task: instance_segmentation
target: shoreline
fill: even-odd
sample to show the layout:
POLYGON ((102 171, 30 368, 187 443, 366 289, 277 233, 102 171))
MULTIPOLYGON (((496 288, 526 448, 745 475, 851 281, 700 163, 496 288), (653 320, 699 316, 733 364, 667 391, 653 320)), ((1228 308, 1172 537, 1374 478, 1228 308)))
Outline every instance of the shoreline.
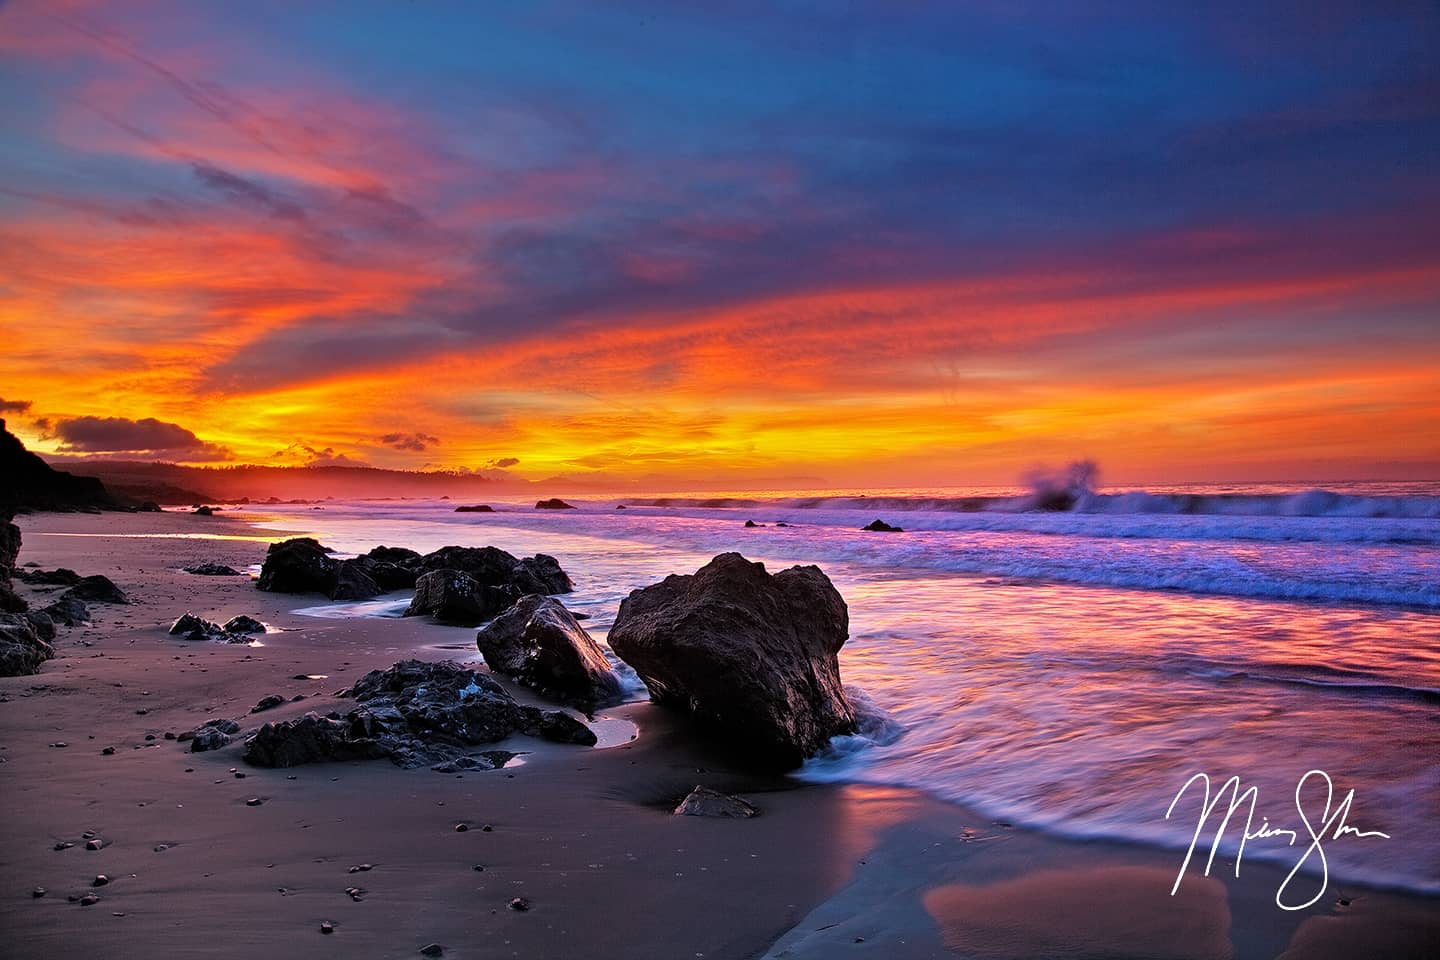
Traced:
POLYGON ((259 948, 278 956, 410 956, 426 943, 442 943, 447 956, 822 957, 860 949, 898 957, 1074 955, 1195 956, 1423 956, 1440 937, 1440 899, 1365 888, 1343 908, 1326 900, 1306 912, 1283 913, 1271 901, 1282 870, 1246 861, 1240 880, 1188 876, 1179 896, 1167 896, 1180 859, 1170 851, 1109 841, 1074 841, 1026 829, 1006 829, 918 790, 756 777, 730 770, 648 702, 600 712, 637 724, 637 741, 595 751, 522 742, 533 753, 518 767, 454 777, 372 761, 260 771, 238 762, 239 745, 200 755, 164 738, 216 716, 239 718, 247 731, 262 722, 332 708, 332 691, 406 656, 474 659, 473 631, 410 619, 318 619, 289 613, 314 598, 258 592, 249 577, 198 577, 176 571, 183 564, 210 559, 243 569, 263 557, 263 544, 286 536, 235 517, 182 514, 33 514, 16 518, 25 535, 19 561, 108 575, 136 599, 132 606, 94 606, 95 625, 59 631, 56 656, 36 676, 0 679, 0 777, 15 810, 0 829, 1 918, 17 957, 89 952, 95 956, 240 956, 259 948), (220 621, 243 612, 285 629, 253 647, 178 641, 164 630, 185 611, 220 621), (763 809, 753 822, 671 817, 669 807, 698 782, 745 796, 763 809), (112 878, 91 908, 65 902, 103 871, 112 878), (109 841, 100 851, 52 848, 88 829, 109 841), (245 713, 262 695, 308 696, 255 718, 245 713), (494 831, 453 831, 464 818, 493 824, 494 831), (524 895, 534 906, 525 913, 505 909, 510 897, 524 895), (368 891, 355 903, 343 891, 357 884, 368 891), (318 933, 325 919, 337 925, 333 937, 318 933))

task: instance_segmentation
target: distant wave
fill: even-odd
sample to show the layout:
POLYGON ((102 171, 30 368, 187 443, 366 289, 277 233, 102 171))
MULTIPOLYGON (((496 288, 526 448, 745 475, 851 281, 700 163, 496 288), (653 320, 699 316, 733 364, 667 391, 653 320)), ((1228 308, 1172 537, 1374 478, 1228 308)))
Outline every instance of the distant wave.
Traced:
POLYGON ((772 508, 802 510, 828 509, 952 513, 1054 513, 1124 515, 1130 514, 1204 516, 1315 517, 1440 519, 1440 496, 1361 496, 1316 489, 1286 494, 1154 494, 1139 490, 1113 494, 1085 493, 1077 495, 1068 510, 1055 511, 1034 495, 941 497, 893 495, 873 496, 819 496, 771 499, 696 497, 628 498, 622 501, 628 505, 665 508, 722 509, 772 508))

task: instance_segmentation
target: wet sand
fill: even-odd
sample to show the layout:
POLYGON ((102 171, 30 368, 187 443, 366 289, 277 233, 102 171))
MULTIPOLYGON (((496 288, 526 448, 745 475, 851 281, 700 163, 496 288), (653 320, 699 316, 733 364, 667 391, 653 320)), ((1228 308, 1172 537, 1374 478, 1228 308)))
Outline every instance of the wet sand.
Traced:
POLYGON ((136 601, 129 606, 92 605, 93 626, 59 630, 57 656, 37 676, 0 679, 0 925, 11 957, 408 957, 437 942, 447 957, 609 958, 1166 956, 1219 957, 1429 956, 1440 939, 1440 901, 1348 888, 1301 913, 1282 912, 1272 902, 1280 872, 1246 862, 1241 880, 1188 878, 1179 897, 1167 896, 1179 855, 1121 844, 1069 842, 999 825, 914 791, 751 777, 731 769, 656 707, 635 703, 602 714, 634 723, 638 739, 605 749, 560 747, 518 737, 504 746, 528 752, 521 765, 457 776, 396 768, 384 760, 263 771, 240 762, 240 739, 221 751, 197 754, 165 738, 215 717, 238 718, 244 727, 346 705, 333 692, 402 657, 472 659, 474 632, 416 620, 322 620, 289 612, 322 600, 257 592, 248 577, 199 577, 177 569, 198 562, 257 564, 274 536, 227 517, 107 514, 23 516, 21 561, 109 576, 136 601), (169 622, 186 611, 220 622, 243 612, 282 629, 252 646, 180 641, 165 635, 169 622), (669 809, 698 782, 747 797, 763 814, 746 822, 672 816, 669 809), (251 717, 249 707, 272 692, 306 699, 251 717), (89 892, 102 898, 90 907, 66 900, 89 892), (105 841, 98 851, 85 850, 86 830, 105 841), (530 901, 527 912, 508 909, 515 896, 530 901))

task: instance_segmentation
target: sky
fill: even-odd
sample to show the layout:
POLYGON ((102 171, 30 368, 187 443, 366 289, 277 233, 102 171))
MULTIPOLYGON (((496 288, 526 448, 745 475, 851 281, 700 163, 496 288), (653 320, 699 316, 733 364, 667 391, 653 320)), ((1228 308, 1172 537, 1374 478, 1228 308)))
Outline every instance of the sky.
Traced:
POLYGON ((0 417, 42 454, 212 464, 358 463, 655 487, 886 486, 1005 483, 1038 464, 1094 459, 1112 484, 1229 480, 1440 479, 1440 7, 1432 2, 1094 3, 747 2, 8 2, 0 19, 0 417))

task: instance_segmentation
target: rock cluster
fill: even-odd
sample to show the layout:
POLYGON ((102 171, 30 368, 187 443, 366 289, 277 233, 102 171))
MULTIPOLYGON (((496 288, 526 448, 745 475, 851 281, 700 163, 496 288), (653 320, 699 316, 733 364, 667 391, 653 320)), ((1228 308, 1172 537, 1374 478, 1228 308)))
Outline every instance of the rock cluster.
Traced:
POLYGON ((41 663, 54 657, 55 651, 47 641, 54 637, 54 625, 45 614, 36 612, 18 613, 0 613, 0 676, 22 676, 37 673, 41 663))
POLYGON ((819 567, 799 565, 773 575, 735 552, 717 556, 694 575, 667 577, 664 581, 632 592, 622 603, 608 640, 613 651, 637 671, 655 701, 688 713, 699 726, 755 766, 789 770, 826 745, 831 736, 855 732, 856 718, 840 684, 837 654, 848 637, 848 611, 843 599, 819 567))
POLYGON ((494 615, 523 594, 567 592, 574 587, 553 557, 540 555, 522 560, 494 547, 477 548, 448 546, 426 555, 404 548, 381 546, 358 558, 339 560, 330 555, 333 551, 311 538, 297 538, 271 545, 256 585, 263 590, 285 593, 321 593, 334 600, 365 600, 389 591, 417 587, 426 574, 444 571, 466 574, 477 586, 452 579, 447 589, 441 580, 432 580, 408 614, 428 614, 461 623, 478 623, 494 615), (485 596, 485 588, 500 589, 501 595, 485 596), (477 618, 477 610, 487 614, 477 618))
POLYGON ((517 732, 558 742, 593 745, 596 737, 585 725, 568 714, 519 704, 496 681, 451 662, 432 663, 407 659, 385 670, 371 671, 347 692, 358 705, 347 713, 308 713, 298 719, 265 724, 245 742, 244 760, 259 767, 286 767, 317 762, 387 757, 403 768, 456 764, 476 746, 498 742, 517 732))
POLYGON ((250 634, 255 632, 264 633, 264 626, 252 618, 243 615, 232 619, 223 626, 192 614, 187 613, 176 619, 169 629, 168 633, 181 639, 195 641, 213 641, 231 643, 249 643, 252 638, 250 634), (246 629, 252 625, 258 627, 258 631, 246 629))

